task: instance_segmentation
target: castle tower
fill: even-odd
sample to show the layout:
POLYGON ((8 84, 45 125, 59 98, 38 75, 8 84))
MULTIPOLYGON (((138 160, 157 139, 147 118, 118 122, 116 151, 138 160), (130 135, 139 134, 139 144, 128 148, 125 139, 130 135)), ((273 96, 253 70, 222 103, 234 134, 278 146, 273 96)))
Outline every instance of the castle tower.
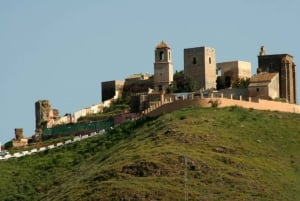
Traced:
POLYGON ((171 58, 171 48, 163 41, 162 41, 156 46, 155 53, 154 74, 154 89, 157 91, 164 93, 173 81, 173 66, 171 58))
POLYGON ((196 86, 196 90, 205 90, 209 89, 216 88, 216 81, 217 77, 216 72, 216 56, 215 49, 210 47, 194 47, 196 48, 192 48, 184 49, 184 75, 189 78, 194 82, 196 86))
POLYGON ((260 72, 279 73, 279 93, 280 97, 279 98, 285 99, 290 103, 296 103, 296 65, 294 62, 293 56, 289 54, 275 54, 269 55, 260 53, 258 57, 258 70, 257 68, 258 73, 260 72))
POLYGON ((51 105, 49 101, 47 100, 40 100, 35 103, 35 110, 36 124, 36 128, 47 128, 47 125, 48 123, 51 119, 53 117, 51 105))

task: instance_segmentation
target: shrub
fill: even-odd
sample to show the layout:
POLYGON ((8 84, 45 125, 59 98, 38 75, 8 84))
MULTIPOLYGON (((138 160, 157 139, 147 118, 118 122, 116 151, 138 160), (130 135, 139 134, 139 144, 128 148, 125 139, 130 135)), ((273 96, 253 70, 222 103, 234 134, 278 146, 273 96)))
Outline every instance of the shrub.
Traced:
POLYGON ((208 103, 212 104, 211 105, 211 107, 215 108, 219 106, 220 103, 218 99, 214 100, 211 99, 208 103))

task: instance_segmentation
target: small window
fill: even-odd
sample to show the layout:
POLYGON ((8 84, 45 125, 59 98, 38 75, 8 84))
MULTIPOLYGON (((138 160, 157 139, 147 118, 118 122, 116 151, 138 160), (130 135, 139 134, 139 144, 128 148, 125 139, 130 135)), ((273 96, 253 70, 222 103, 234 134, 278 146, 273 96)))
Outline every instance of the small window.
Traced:
POLYGON ((162 91, 162 85, 159 85, 159 91, 162 91))
POLYGON ((259 92, 259 88, 257 88, 256 91, 259 92))
POLYGON ((209 57, 209 64, 211 64, 211 57, 209 57))
POLYGON ((196 57, 193 57, 193 62, 191 63, 196 64, 197 62, 197 61, 196 57))

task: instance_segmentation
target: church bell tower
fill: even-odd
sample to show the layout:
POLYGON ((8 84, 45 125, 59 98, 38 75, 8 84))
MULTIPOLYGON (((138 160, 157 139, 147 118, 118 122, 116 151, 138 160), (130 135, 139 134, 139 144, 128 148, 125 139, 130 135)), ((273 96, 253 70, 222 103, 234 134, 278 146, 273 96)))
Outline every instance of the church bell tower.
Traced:
POLYGON ((155 53, 154 74, 154 85, 155 91, 162 92, 160 93, 165 93, 168 88, 173 81, 173 66, 171 58, 171 48, 163 41, 162 41, 156 46, 155 53))

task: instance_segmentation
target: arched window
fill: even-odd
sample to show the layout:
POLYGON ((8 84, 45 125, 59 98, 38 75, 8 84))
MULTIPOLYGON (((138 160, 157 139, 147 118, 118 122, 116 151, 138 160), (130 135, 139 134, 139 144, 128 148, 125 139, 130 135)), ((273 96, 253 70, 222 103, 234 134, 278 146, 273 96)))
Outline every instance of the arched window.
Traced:
POLYGON ((159 58, 161 62, 162 61, 166 58, 164 58, 165 56, 163 51, 162 50, 159 54, 159 58))

